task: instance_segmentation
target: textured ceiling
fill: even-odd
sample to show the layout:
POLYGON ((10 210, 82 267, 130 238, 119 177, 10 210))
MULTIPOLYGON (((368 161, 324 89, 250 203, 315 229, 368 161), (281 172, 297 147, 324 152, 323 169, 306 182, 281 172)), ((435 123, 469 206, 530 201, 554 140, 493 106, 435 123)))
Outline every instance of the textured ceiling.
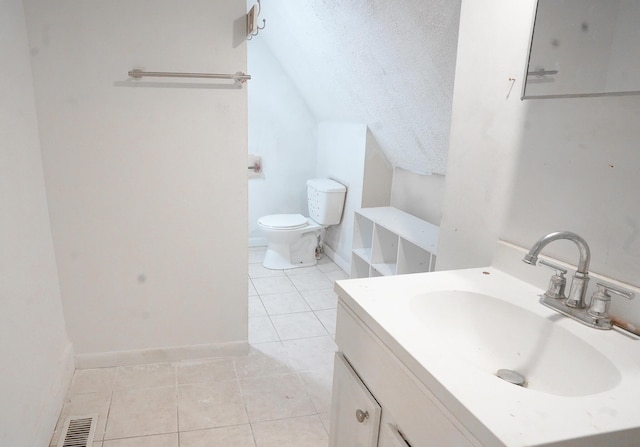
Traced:
POLYGON ((264 40, 297 86, 318 121, 338 121, 366 123, 394 166, 422 173, 445 173, 451 111, 460 5, 460 0, 268 0, 262 0, 260 20, 266 19, 266 27, 256 38, 264 40))

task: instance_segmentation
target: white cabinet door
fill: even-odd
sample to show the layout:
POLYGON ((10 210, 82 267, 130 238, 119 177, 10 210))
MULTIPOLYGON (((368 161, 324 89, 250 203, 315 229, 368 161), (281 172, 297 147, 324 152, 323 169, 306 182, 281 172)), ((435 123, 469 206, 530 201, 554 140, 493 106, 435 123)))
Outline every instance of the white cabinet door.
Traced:
POLYGON ((335 356, 334 376, 333 383, 329 447, 376 447, 378 442, 381 408, 374 398, 341 353, 337 352, 335 356))

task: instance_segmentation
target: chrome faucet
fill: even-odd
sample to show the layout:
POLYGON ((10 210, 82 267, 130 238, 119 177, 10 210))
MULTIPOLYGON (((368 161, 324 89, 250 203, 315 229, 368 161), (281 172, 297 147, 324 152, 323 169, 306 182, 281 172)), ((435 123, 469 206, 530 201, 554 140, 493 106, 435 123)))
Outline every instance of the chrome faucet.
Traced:
MULTIPOLYGON (((569 307, 578 309, 582 309, 586 307, 585 300, 585 296, 589 278, 588 270, 590 262, 590 250, 586 241, 580 236, 572 232, 566 231, 557 232, 551 233, 538 240, 524 257, 523 262, 532 265, 536 265, 541 250, 550 243, 554 241, 563 239, 572 241, 576 244, 579 250, 579 261, 577 270, 573 277, 568 298, 564 299, 564 304, 569 307)), ((566 297, 557 297, 561 299, 566 297)))
POLYGON ((556 274, 552 278, 548 290, 540 297, 540 303, 556 311, 591 327, 602 329, 611 329, 611 321, 608 314, 593 312, 586 309, 585 296, 589 278, 588 270, 590 261, 590 250, 587 243, 581 236, 569 231, 549 233, 537 241, 523 258, 524 262, 531 265, 536 265, 541 250, 553 241, 565 239, 573 242, 577 245, 580 256, 577 269, 573 277, 568 297, 564 296, 564 274, 566 270, 561 267, 542 260, 541 263, 556 270, 556 274))
POLYGON ((523 258, 523 262, 532 265, 536 265, 541 250, 550 243, 556 240, 567 239, 577 244, 580 256, 577 269, 573 277, 568 297, 564 296, 564 288, 566 281, 563 275, 568 271, 564 268, 544 260, 539 261, 542 265, 555 269, 556 273, 551 279, 548 290, 541 296, 540 303, 560 313, 591 327, 599 329, 612 329, 612 322, 609 312, 609 306, 611 299, 610 293, 629 299, 634 299, 634 293, 608 284, 598 283, 598 291, 593 294, 588 310, 585 301, 585 296, 589 279, 590 250, 588 244, 581 236, 569 231, 549 233, 537 241, 523 258))

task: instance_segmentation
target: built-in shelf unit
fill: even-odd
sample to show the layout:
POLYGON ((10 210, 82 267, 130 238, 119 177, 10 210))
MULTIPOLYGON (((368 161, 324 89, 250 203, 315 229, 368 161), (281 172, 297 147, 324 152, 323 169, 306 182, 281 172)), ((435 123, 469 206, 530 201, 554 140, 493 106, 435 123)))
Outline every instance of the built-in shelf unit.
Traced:
POLYGON ((351 278, 361 278, 434 271, 435 266, 439 232, 439 227, 393 207, 376 207, 374 208, 363 208, 355 211, 351 267, 351 278))

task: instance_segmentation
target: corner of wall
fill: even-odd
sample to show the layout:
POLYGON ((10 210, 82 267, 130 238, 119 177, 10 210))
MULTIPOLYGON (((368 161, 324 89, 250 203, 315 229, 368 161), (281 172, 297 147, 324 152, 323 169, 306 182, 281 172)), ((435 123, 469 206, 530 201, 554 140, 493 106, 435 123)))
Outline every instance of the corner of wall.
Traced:
POLYGON ((58 367, 55 373, 54 381, 52 380, 49 392, 43 394, 35 430, 30 445, 35 447, 49 445, 65 400, 67 392, 71 384, 73 376, 75 370, 73 345, 69 342, 65 347, 57 363, 58 367))
POLYGON ((391 203, 391 194, 393 175, 393 167, 378 142, 368 128, 366 134, 365 159, 362 200, 362 207, 387 206, 391 203))
POLYGON ((424 174, 408 171, 402 168, 396 167, 393 172, 393 182, 391 190, 391 205, 408 213, 439 226, 442 220, 445 185, 445 176, 438 174, 424 174))
POLYGON ((325 246, 324 248, 326 256, 329 258, 345 272, 348 274, 350 273, 350 259, 345 258, 336 252, 329 246, 325 246))

